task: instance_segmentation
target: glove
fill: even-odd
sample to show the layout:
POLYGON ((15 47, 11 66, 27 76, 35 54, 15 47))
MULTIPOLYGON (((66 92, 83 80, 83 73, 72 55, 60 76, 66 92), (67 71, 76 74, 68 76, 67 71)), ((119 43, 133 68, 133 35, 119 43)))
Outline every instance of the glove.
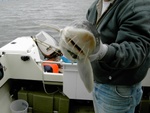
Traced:
POLYGON ((89 58, 91 62, 95 60, 100 60, 104 57, 108 50, 108 47, 105 43, 104 45, 100 39, 100 43, 99 47, 96 48, 97 52, 95 50, 95 53, 91 54, 89 57, 89 58))
POLYGON ((95 60, 100 60, 104 57, 108 50, 108 46, 105 44, 103 44, 100 38, 100 33, 98 33, 98 32, 95 25, 93 25, 89 22, 87 21, 83 21, 80 25, 79 23, 75 25, 77 28, 83 28, 89 30, 94 36, 96 41, 96 45, 95 49, 91 55, 90 54, 89 58, 91 62, 95 60))

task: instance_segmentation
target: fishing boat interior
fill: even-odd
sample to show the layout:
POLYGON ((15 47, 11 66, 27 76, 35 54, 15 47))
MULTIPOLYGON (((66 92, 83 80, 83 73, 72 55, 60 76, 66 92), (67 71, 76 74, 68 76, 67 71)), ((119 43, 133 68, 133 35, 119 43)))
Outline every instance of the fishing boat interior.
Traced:
MULTIPOLYGON (((62 60, 56 61, 48 61, 43 58, 47 57, 55 51, 57 53, 59 49, 57 42, 50 35, 43 31, 41 32, 34 36, 25 36, 17 38, 0 48, 0 107, 1 105, 0 113, 13 113, 11 104, 16 100, 20 99, 24 100, 28 103, 27 110, 28 113, 94 113, 94 110, 92 100, 92 94, 87 91, 79 75, 76 63, 69 62, 69 63, 62 60), (59 67, 60 71, 58 73, 45 71, 44 68, 43 63, 52 64, 56 64, 60 65, 59 67)), ((150 74, 150 70, 149 70, 146 77, 142 82, 144 94, 140 104, 136 109, 136 113, 150 113, 150 74)), ((20 111, 16 113, 21 113, 20 111)))

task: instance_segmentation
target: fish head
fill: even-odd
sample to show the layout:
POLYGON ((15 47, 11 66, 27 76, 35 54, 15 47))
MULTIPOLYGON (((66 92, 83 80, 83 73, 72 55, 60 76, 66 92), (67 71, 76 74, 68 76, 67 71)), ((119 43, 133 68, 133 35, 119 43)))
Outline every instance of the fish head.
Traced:
POLYGON ((72 26, 68 26, 66 27, 60 31, 60 40, 59 45, 62 52, 67 58, 73 61, 74 60, 84 59, 88 57, 94 50, 96 46, 96 43, 95 38, 93 34, 87 30, 82 28, 77 28, 72 26))

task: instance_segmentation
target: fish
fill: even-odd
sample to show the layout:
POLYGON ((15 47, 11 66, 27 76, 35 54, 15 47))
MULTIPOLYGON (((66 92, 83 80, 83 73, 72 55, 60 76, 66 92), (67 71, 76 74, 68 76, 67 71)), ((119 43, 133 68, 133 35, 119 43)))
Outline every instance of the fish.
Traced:
POLYGON ((81 25, 77 24, 73 25, 67 26, 62 29, 58 28, 59 27, 50 26, 50 27, 55 29, 56 30, 60 33, 59 46, 60 49, 63 55, 73 62, 77 62, 77 66, 80 77, 83 82, 83 83, 85 87, 89 93, 92 92, 94 84, 93 70, 92 69, 91 63, 89 57, 89 55, 91 55, 96 47, 96 41, 94 36, 93 33, 88 30, 84 25, 80 24, 81 25))

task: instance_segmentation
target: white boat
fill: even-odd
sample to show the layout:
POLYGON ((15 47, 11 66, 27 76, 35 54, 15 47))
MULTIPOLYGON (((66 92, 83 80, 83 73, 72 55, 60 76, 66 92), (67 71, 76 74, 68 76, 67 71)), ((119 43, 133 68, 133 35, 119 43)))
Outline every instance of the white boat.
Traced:
MULTIPOLYGON (((92 96, 85 88, 79 76, 78 77, 78 72, 76 63, 72 64, 73 63, 63 63, 62 61, 58 62, 50 62, 51 63, 59 63, 63 66, 63 70, 62 73, 50 73, 44 72, 43 67, 41 64, 44 62, 48 62, 50 61, 46 61, 42 60, 41 55, 39 48, 39 47, 44 51, 44 45, 42 49, 42 44, 45 42, 40 43, 37 44, 34 38, 34 37, 29 36, 25 36, 23 37, 19 37, 4 46, 0 48, 0 62, 2 66, 1 70, 3 74, 2 75, 0 82, 0 105, 5 107, 2 108, 4 109, 0 109, 0 113, 10 113, 10 109, 9 108, 11 101, 12 101, 11 96, 9 93, 9 88, 10 86, 8 81, 13 79, 20 80, 25 80, 42 81, 44 85, 45 84, 51 84, 62 85, 63 87, 63 93, 70 99, 71 99, 92 100, 92 96)), ((44 37, 50 37, 47 33, 43 32, 41 32, 38 34, 45 36, 41 38, 44 39, 44 37)), ((42 41, 38 39, 39 43, 42 41)), ((51 44, 52 47, 56 45, 51 44)), ((49 40, 45 40, 47 41, 51 42, 49 40)), ((48 53, 46 54, 50 54, 52 52, 48 53)), ((58 47, 54 47, 54 49, 56 48, 58 47)))
MULTIPOLYGON (((43 62, 48 62, 41 59, 40 52, 38 46, 33 37, 29 36, 22 36, 24 37, 19 37, 4 46, 0 48, 0 59, 1 67, 0 72, 1 70, 0 79, 1 77, 0 84, 0 113, 11 113, 10 108, 10 104, 12 100, 10 93, 10 82, 8 81, 15 80, 23 80, 42 81, 43 84, 47 84, 52 85, 50 84, 62 85, 63 87, 62 91, 69 99, 82 100, 92 100, 92 94, 87 91, 82 82, 78 73, 77 67, 76 63, 66 63, 59 61, 61 62, 49 62, 52 63, 59 63, 63 66, 63 70, 62 73, 50 73, 44 72, 43 67, 41 64, 43 62)), ((143 86, 148 87, 150 86, 150 72, 149 70, 146 77, 142 82, 143 86)), ((43 32, 42 33, 46 34, 45 37, 49 37, 47 33, 43 32)), ((50 45, 53 46, 55 45, 50 45)), ((58 47, 53 47, 56 48, 58 47)))

